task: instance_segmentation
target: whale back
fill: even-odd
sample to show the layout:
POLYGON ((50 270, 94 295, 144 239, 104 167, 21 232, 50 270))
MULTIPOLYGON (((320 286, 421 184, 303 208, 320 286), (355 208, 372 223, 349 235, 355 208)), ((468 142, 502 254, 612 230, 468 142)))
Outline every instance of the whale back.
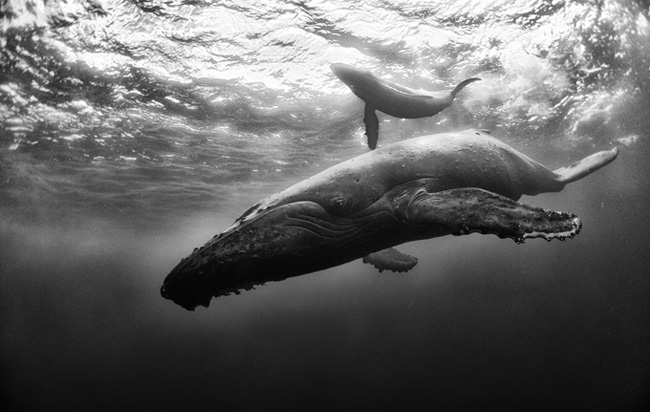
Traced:
POLYGON ((288 189, 285 193, 326 193, 332 190, 354 194, 359 199, 358 206, 363 207, 374 201, 390 189, 411 181, 425 181, 427 190, 433 192, 464 187, 478 187, 517 200, 523 195, 533 195, 544 192, 560 191, 565 185, 558 180, 559 176, 548 168, 484 132, 476 130, 464 131, 423 136, 388 145, 334 166, 288 189))
POLYGON ((419 137, 404 142, 404 153, 411 153, 414 162, 410 170, 425 179, 430 179, 426 190, 433 192, 465 187, 476 187, 517 200, 523 195, 534 195, 545 192, 561 191, 565 184, 559 180, 556 173, 506 144, 479 130, 466 130, 459 132, 419 137))
POLYGON ((423 136, 384 146, 376 150, 340 163, 263 200, 251 208, 234 223, 230 230, 271 208, 297 201, 311 201, 319 204, 332 215, 347 216, 360 212, 375 202, 392 188, 414 181, 424 182, 427 191, 434 192, 463 187, 478 187, 517 200, 524 194, 533 195, 538 193, 561 190, 565 184, 560 182, 554 172, 487 134, 476 130, 423 136))

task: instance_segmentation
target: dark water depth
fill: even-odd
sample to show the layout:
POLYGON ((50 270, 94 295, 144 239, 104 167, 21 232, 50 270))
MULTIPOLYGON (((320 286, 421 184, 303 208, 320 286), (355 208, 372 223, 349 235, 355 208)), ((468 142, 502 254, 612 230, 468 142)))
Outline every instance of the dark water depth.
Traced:
POLYGON ((650 223, 650 40, 649 5, 642 1, 316 1, 0 0, 0 397, 3 411, 167 410, 292 410, 365 411, 370 410, 645 411, 650 391, 650 257, 647 234, 650 223), (620 147, 618 160, 558 193, 523 198, 521 202, 580 215, 584 229, 573 240, 545 242, 535 238, 521 245, 492 236, 447 237, 401 245, 400 250, 420 258, 417 268, 405 274, 380 273, 359 261, 214 300, 208 308, 189 312, 160 296, 161 281, 180 259, 224 229, 255 202, 343 160, 366 152, 362 103, 329 70, 331 62, 351 64, 415 89, 446 90, 467 77, 481 77, 461 92, 451 107, 431 118, 402 120, 379 114, 381 145, 421 135, 473 127, 491 130, 493 135, 553 169, 600 150, 620 147))

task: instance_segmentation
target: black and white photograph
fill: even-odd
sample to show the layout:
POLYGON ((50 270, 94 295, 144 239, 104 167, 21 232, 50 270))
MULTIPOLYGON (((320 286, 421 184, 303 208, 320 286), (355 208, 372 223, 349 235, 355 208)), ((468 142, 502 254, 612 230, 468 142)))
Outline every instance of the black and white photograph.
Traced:
POLYGON ((650 403, 650 0, 0 0, 0 411, 60 411, 334 411, 501 411, 642 412, 650 403))

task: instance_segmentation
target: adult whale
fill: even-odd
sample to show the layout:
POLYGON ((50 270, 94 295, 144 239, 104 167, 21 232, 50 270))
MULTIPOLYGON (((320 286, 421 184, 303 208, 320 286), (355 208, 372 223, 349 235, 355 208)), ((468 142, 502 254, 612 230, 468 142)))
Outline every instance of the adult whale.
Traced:
POLYGON ((378 138, 379 121, 375 111, 377 110, 392 116, 402 118, 419 118, 433 116, 451 105, 457 93, 470 83, 482 79, 476 78, 470 78, 461 82, 452 90, 421 93, 385 80, 379 79, 371 73, 346 64, 336 63, 329 66, 335 75, 349 87, 353 93, 365 102, 364 115, 363 119, 366 127, 367 142, 370 149, 376 149, 378 138))
POLYGON ((617 149, 596 153, 568 167, 552 171, 482 131, 469 130, 419 137, 388 145, 336 165, 263 200, 244 213, 233 225, 182 260, 165 279, 161 291, 163 296, 190 310, 199 305, 207 307, 213 296, 225 295, 269 281, 275 281, 339 265, 361 257, 379 268, 397 271, 408 270, 416 264, 416 259, 390 248, 405 242, 452 234, 457 235, 473 233, 493 234, 520 242, 527 238, 541 237, 547 239, 573 237, 582 227, 579 218, 573 214, 547 210, 514 202, 521 196, 560 191, 568 183, 581 178, 612 161, 617 155, 617 149))

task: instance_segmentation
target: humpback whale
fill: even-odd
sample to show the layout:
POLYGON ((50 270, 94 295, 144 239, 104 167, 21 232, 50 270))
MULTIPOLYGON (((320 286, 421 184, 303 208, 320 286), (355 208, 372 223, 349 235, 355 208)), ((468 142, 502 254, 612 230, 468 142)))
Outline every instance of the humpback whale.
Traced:
POLYGON ((338 164, 263 200, 249 209, 222 233, 217 235, 178 264, 164 280, 161 295, 190 310, 200 305, 207 307, 212 297, 236 293, 269 281, 276 281, 336 266, 361 258, 381 270, 404 271, 414 267, 418 260, 393 248, 402 243, 447 235, 463 235, 473 233, 491 234, 521 242, 528 238, 560 239, 571 238, 580 231, 581 221, 576 215, 517 203, 520 196, 559 191, 567 184, 583 177, 616 159, 617 149, 595 153, 570 166, 553 171, 482 131, 467 130, 419 137, 388 145, 338 164))
POLYGON ((336 63, 329 66, 335 75, 349 87, 353 93, 365 102, 364 115, 363 121, 366 127, 367 143, 370 149, 376 149, 378 138, 379 121, 375 111, 378 110, 391 116, 410 119, 433 116, 451 105, 457 93, 470 83, 482 79, 476 78, 469 78, 458 84, 454 89, 423 94, 400 85, 378 78, 371 73, 342 63, 336 63))

